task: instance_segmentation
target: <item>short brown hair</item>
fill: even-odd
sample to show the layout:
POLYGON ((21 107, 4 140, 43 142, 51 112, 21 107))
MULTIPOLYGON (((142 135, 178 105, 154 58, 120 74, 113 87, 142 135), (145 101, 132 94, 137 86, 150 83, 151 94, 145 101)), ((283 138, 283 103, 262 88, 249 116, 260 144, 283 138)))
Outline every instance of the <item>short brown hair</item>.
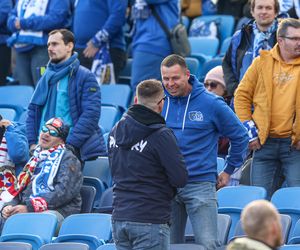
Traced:
MULTIPOLYGON (((278 0, 274 0, 274 5, 275 13, 278 14, 280 9, 279 1, 278 0)), ((249 0, 251 8, 251 11, 254 11, 255 5, 255 0, 249 0)))
POLYGON ((170 67, 175 66, 173 65, 178 65, 182 67, 180 68, 187 68, 187 65, 184 58, 176 54, 172 54, 168 56, 162 61, 161 66, 161 67, 164 66, 169 68, 170 67))
POLYGON ((47 35, 50 36, 54 34, 58 33, 62 34, 62 40, 63 40, 65 45, 71 42, 71 43, 75 44, 75 41, 74 34, 70 31, 66 29, 57 29, 53 30, 47 35))
POLYGON ((277 38, 286 36, 287 28, 290 27, 297 29, 299 29, 300 27, 300 21, 298 19, 290 18, 286 18, 282 20, 279 23, 277 31, 277 38))

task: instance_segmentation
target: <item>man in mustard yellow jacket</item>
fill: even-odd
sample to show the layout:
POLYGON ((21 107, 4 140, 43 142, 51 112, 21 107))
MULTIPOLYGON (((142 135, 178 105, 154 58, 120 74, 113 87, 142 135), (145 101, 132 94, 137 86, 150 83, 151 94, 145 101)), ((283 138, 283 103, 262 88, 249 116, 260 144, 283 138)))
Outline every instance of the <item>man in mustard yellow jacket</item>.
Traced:
POLYGON ((261 51, 260 56, 255 59, 243 78, 235 93, 235 100, 234 104, 236 113, 247 129, 250 139, 249 148, 254 151, 251 175, 251 179, 252 185, 266 187, 268 199, 278 187, 279 177, 283 173, 287 186, 300 186, 300 86, 300 21, 295 19, 288 18, 282 21, 279 25, 277 33, 277 43, 271 51, 261 51))

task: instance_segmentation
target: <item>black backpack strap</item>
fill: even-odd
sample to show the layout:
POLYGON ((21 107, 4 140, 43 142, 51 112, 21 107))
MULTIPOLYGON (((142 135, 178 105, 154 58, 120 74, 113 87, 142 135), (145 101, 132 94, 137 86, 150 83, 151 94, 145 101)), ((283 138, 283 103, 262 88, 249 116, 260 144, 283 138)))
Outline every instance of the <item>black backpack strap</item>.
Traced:
POLYGON ((167 26, 160 17, 156 11, 155 7, 153 5, 149 5, 150 8, 154 17, 155 17, 160 25, 166 34, 168 38, 169 36, 170 38, 171 34, 168 27, 167 26))

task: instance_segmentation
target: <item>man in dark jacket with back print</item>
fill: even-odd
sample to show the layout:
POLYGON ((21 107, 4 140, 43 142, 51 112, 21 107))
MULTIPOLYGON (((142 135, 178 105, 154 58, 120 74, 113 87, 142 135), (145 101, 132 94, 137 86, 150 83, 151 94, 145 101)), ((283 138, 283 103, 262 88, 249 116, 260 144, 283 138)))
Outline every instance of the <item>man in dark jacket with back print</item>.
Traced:
POLYGON ((112 130, 109 136, 109 158, 113 179, 115 184, 114 189, 113 213, 112 218, 113 237, 116 244, 117 249, 133 249, 137 248, 144 249, 169 249, 170 241, 170 230, 169 226, 171 207, 171 201, 174 196, 177 187, 182 187, 186 184, 187 178, 187 173, 183 158, 177 145, 175 136, 171 130, 166 128, 165 121, 160 114, 163 108, 165 96, 161 82, 156 80, 145 80, 138 85, 135 100, 135 105, 131 106, 128 111, 112 130))

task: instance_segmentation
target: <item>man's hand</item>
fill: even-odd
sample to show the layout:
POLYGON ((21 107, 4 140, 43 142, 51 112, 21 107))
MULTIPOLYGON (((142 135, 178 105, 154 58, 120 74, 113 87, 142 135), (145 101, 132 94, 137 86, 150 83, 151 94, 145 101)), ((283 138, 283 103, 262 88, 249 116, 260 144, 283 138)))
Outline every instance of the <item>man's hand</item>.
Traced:
POLYGON ((11 215, 21 213, 28 213, 28 211, 26 205, 17 205, 13 207, 12 206, 12 210, 11 215))
POLYGON ((225 186, 229 183, 230 177, 230 175, 225 172, 221 172, 218 177, 217 184, 217 189, 219 189, 225 186))
POLYGON ((96 54, 98 52, 99 48, 95 47, 91 41, 90 40, 87 44, 87 46, 83 52, 84 56, 88 58, 93 58, 96 54))
POLYGON ((249 149, 255 151, 255 150, 259 150, 261 147, 261 145, 259 139, 257 139, 249 143, 249 149))
POLYGON ((12 205, 7 205, 9 206, 5 206, 2 210, 2 217, 6 219, 12 215, 13 207, 12 205))
POLYGON ((298 141, 295 145, 295 149, 298 150, 300 150, 300 141, 298 141))
POLYGON ((20 24, 20 20, 17 18, 16 17, 15 21, 14 25, 15 23, 15 28, 18 30, 22 29, 21 28, 20 24))
POLYGON ((0 122, 0 127, 2 127, 3 126, 7 128, 9 125, 12 125, 11 121, 4 119, 3 118, 0 122))

